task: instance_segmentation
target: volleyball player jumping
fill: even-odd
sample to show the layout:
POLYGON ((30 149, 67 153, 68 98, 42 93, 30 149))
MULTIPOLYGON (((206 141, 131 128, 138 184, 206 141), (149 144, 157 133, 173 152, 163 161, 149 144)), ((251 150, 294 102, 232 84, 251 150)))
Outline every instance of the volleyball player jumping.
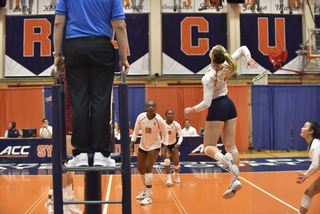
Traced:
POLYGON ((185 108, 184 112, 186 116, 193 112, 197 112, 208 109, 208 115, 205 123, 204 136, 204 151, 206 155, 217 160, 230 170, 232 174, 232 178, 231 185, 227 191, 223 194, 223 198, 228 199, 233 198, 236 192, 242 188, 242 186, 238 178, 239 174, 239 164, 240 160, 238 151, 235 144, 235 139, 237 116, 237 112, 234 104, 232 100, 227 97, 227 78, 235 73, 237 69, 236 61, 244 56, 246 60, 246 67, 250 66, 252 68, 257 68, 258 64, 251 57, 250 52, 246 46, 243 46, 236 50, 232 56, 226 52, 225 48, 220 45, 216 45, 212 49, 209 54, 211 61, 211 66, 203 77, 202 80, 204 95, 203 101, 194 107, 185 108), (227 152, 224 156, 216 146, 220 136, 221 135, 223 143, 227 152))

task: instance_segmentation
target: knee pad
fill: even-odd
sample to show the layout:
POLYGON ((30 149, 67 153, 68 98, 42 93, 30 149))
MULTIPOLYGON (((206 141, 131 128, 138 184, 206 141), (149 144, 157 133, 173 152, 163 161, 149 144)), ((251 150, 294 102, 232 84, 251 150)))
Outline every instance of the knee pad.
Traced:
POLYGON ((238 151, 235 145, 230 147, 225 147, 226 152, 232 154, 238 153, 238 151))
POLYGON ((174 169, 178 170, 180 167, 180 165, 176 165, 178 166, 174 166, 174 169))
POLYGON ((146 173, 145 176, 145 185, 152 185, 153 181, 153 174, 151 173, 146 173))
POLYGON ((312 200, 313 199, 308 196, 304 194, 304 195, 301 202, 301 206, 307 209, 309 209, 311 205, 312 200))
POLYGON ((166 166, 170 166, 170 159, 165 159, 164 162, 165 167, 166 166))

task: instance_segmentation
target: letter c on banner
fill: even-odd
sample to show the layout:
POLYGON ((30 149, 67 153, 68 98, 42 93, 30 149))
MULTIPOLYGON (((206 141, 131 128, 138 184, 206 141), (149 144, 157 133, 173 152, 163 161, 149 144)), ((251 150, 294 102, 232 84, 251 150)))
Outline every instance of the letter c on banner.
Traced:
POLYGON ((204 55, 209 49, 209 39, 207 38, 199 38, 198 41, 198 46, 192 46, 192 33, 191 29, 193 25, 194 26, 198 27, 198 32, 202 33, 200 32, 208 33, 209 31, 208 21, 205 18, 201 17, 186 17, 181 23, 181 28, 180 32, 181 38, 181 50, 187 55, 204 55))

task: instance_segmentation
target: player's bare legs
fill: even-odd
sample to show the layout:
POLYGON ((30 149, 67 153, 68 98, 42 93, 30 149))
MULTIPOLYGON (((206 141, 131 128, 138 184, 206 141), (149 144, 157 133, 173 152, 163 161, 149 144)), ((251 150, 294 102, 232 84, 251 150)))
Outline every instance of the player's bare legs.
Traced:
POLYGON ((299 212, 299 214, 303 214, 307 213, 308 210, 311 204, 312 199, 315 195, 320 193, 320 176, 317 180, 316 179, 306 191, 305 189, 304 195, 305 195, 302 200, 299 212))
POLYGON ((171 152, 171 156, 174 168, 174 175, 175 181, 176 183, 180 183, 180 178, 178 174, 180 169, 179 158, 179 150, 177 149, 173 149, 171 152))
POLYGON ((231 153, 233 157, 233 162, 239 167, 240 160, 239 156, 239 152, 232 152, 227 150, 235 146, 235 140, 236 128, 237 118, 233 118, 235 119, 227 120, 225 123, 222 133, 222 140, 227 152, 231 153))
POLYGON ((143 199, 144 200, 140 203, 143 205, 151 204, 152 202, 151 197, 152 193, 151 190, 153 182, 153 177, 152 170, 153 166, 159 155, 159 151, 157 150, 151 150, 147 152, 143 152, 139 151, 138 154, 137 158, 138 170, 140 174, 141 179, 144 186, 144 189, 142 193, 135 198, 139 199, 143 199))
POLYGON ((216 158, 215 156, 218 151, 221 154, 218 148, 216 147, 224 126, 224 122, 222 121, 207 121, 205 122, 204 139, 204 147, 206 155, 212 158, 217 160, 222 163, 222 159, 221 158, 217 159, 216 158))
POLYGON ((242 188, 240 181, 236 178, 239 176, 239 155, 237 150, 235 146, 235 130, 237 118, 235 118, 225 122, 221 121, 205 121, 204 140, 204 151, 206 155, 211 157, 217 160, 223 164, 230 169, 232 176, 231 185, 227 191, 223 194, 223 198, 230 199, 234 197, 236 192, 242 188), (224 137, 223 140, 227 153, 223 155, 216 146, 219 139, 221 132, 224 137), (237 164, 236 166, 233 162, 233 155, 237 164))

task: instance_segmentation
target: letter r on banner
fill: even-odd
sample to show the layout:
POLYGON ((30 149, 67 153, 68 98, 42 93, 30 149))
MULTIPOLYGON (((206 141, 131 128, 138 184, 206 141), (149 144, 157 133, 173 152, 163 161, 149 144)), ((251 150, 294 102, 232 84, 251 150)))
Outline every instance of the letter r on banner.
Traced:
POLYGON ((25 19, 24 22, 24 57, 33 57, 34 55, 34 43, 39 41, 41 48, 40 52, 41 56, 51 56, 51 40, 48 38, 51 34, 51 23, 46 19, 25 19), (35 28, 39 28, 39 32, 35 33, 35 28))

